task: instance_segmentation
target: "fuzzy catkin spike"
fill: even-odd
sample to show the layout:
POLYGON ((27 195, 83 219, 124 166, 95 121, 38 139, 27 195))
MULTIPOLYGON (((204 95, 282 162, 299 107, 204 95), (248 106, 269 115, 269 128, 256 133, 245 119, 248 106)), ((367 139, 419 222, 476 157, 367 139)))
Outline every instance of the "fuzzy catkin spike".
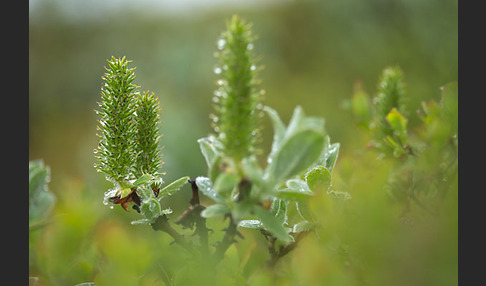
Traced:
POLYGON ((101 117, 97 128, 100 132, 98 135, 100 139, 98 147, 95 151, 99 164, 96 166, 97 170, 106 174, 108 179, 118 182, 130 179, 131 169, 135 159, 133 145, 136 136, 135 129, 134 110, 136 102, 136 95, 133 91, 138 86, 132 83, 135 78, 134 68, 128 68, 129 61, 124 57, 120 59, 113 57, 108 62, 108 68, 105 67, 106 72, 102 77, 104 83, 101 89, 101 100, 98 104, 100 108, 97 112, 101 117))
POLYGON ((255 153, 260 134, 259 122, 262 115, 260 100, 262 92, 256 88, 260 82, 256 77, 258 70, 253 49, 253 43, 254 37, 251 31, 251 26, 237 16, 233 16, 231 21, 227 23, 227 29, 218 41, 218 50, 217 54, 218 64, 214 71, 220 77, 217 81, 218 87, 214 94, 215 112, 211 117, 214 130, 223 144, 225 153, 237 162, 255 153))
POLYGON ((155 177, 160 175, 159 170, 164 163, 161 159, 162 155, 159 149, 159 143, 161 139, 159 135, 159 121, 160 117, 159 113, 161 109, 157 98, 153 92, 145 91, 138 97, 136 104, 136 138, 135 153, 137 154, 136 161, 135 176, 138 177, 144 174, 150 174, 155 177))
POLYGON ((389 112, 394 108, 402 114, 406 114, 405 109, 405 94, 402 70, 398 67, 389 67, 383 70, 378 86, 378 94, 375 99, 377 126, 382 136, 393 135, 393 130, 388 125, 386 118, 389 112))

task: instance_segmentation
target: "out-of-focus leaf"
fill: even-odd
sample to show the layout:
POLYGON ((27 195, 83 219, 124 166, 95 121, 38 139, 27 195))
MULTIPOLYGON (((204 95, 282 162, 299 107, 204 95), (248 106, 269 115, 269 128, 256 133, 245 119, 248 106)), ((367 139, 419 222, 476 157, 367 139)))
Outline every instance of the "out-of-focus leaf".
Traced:
POLYGON ((240 179, 236 174, 230 173, 221 173, 216 179, 213 189, 224 198, 230 198, 230 196, 232 192, 237 185, 240 179))
POLYGON ((395 108, 394 108, 386 115, 386 120, 394 132, 394 134, 398 137, 402 144, 407 144, 408 140, 407 135, 407 119, 395 108))
POLYGON ((296 133, 286 140, 285 141, 277 152, 267 168, 270 176, 278 184, 286 179, 296 175, 307 168, 318 159, 323 147, 324 140, 323 133, 312 129, 308 129, 296 133))
POLYGON ((254 229, 261 229, 263 228, 263 224, 262 223, 260 220, 243 220, 238 223, 239 228, 240 227, 254 229))
POLYGON ((274 134, 272 146, 272 152, 277 150, 280 143, 283 139, 285 134, 285 126, 283 122, 281 120, 277 112, 273 109, 265 105, 264 109, 268 114, 270 118, 272 121, 274 134))
POLYGON ((330 144, 330 138, 327 134, 325 137, 325 141, 323 150, 318 162, 319 165, 322 165, 328 169, 331 174, 336 163, 338 157, 340 145, 340 143, 336 143, 330 144))
POLYGON ((287 223, 287 208, 288 202, 284 200, 278 198, 274 198, 270 211, 274 214, 278 222, 282 223, 283 225, 287 223))
POLYGON ((278 239, 282 241, 287 244, 293 241, 293 237, 289 235, 286 229, 273 214, 263 208, 259 206, 254 206, 253 210, 259 219, 262 223, 265 229, 278 239))
POLYGON ((35 160, 29 162, 29 226, 32 228, 46 218, 50 213, 55 203, 56 199, 54 195, 48 189, 47 185, 50 179, 50 170, 48 166, 45 166, 43 160, 35 160))
POLYGON ((209 218, 218 216, 222 216, 230 212, 230 211, 225 205, 219 204, 215 204, 205 208, 201 213, 201 216, 207 218, 209 218))
POLYGON ((210 137, 206 137, 198 139, 197 141, 199 144, 201 151, 202 154, 206 161, 208 167, 211 167, 215 158, 220 152, 221 148, 222 148, 221 143, 217 138, 213 136, 208 136, 210 137))
POLYGON ((313 213, 312 212, 308 202, 308 200, 300 200, 296 202, 296 204, 297 210, 299 214, 303 219, 308 221, 312 223, 316 221, 313 213))
POLYGON ((313 192, 324 192, 328 190, 331 185, 331 175, 329 171, 326 167, 322 166, 317 166, 307 172, 305 176, 305 178, 308 188, 313 192))
POLYGON ((370 99, 368 95, 363 90, 361 86, 360 82, 356 82, 354 86, 354 92, 351 99, 351 107, 353 115, 356 117, 359 123, 365 123, 371 120, 372 116, 371 115, 371 108, 370 99))
POLYGON ((200 176, 196 178, 196 184, 198 187, 199 191, 200 191, 206 196, 214 201, 218 203, 223 203, 225 202, 224 198, 220 195, 213 189, 212 184, 209 178, 200 176))
POLYGON ((293 226, 292 231, 292 232, 296 233, 308 231, 312 230, 313 224, 307 221, 301 221, 293 226))

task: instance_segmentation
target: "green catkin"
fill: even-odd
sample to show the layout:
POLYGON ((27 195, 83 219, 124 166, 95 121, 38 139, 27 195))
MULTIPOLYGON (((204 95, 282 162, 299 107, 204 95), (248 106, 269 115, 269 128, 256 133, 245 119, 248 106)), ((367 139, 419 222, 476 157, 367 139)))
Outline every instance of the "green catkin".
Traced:
POLYGON ((108 62, 108 68, 105 67, 106 72, 102 77, 104 83, 101 89, 101 102, 98 103, 100 110, 96 111, 101 117, 98 122, 99 124, 97 128, 100 132, 98 135, 100 139, 98 147, 95 151, 99 164, 96 165, 97 170, 106 174, 108 179, 117 182, 131 179, 132 168, 135 158, 133 144, 136 135, 135 130, 134 110, 136 103, 136 95, 134 89, 138 86, 132 83, 135 78, 134 68, 128 68, 129 61, 124 57, 120 59, 112 57, 108 62))
POLYGON ((237 162, 248 156, 256 153, 256 145, 260 138, 260 132, 259 121, 262 115, 261 91, 257 89, 259 81, 256 77, 258 70, 254 54, 253 43, 254 37, 251 32, 251 25, 246 23, 237 16, 233 16, 231 21, 227 23, 227 29, 218 41, 218 50, 216 54, 218 64, 213 71, 220 77, 217 81, 218 87, 214 94, 215 113, 211 115, 212 126, 224 146, 224 153, 237 162))
POLYGON ((386 121, 387 114, 394 108, 399 112, 404 115, 406 114, 405 107, 405 92, 403 80, 403 75, 401 69, 398 67, 389 67, 383 70, 378 86, 378 93, 374 100, 376 107, 376 118, 379 137, 392 136, 393 134, 393 130, 386 121))
POLYGON ((136 108, 136 144, 135 146, 136 160, 135 176, 138 177, 144 174, 149 174, 155 177, 160 175, 159 170, 164 162, 161 159, 162 156, 159 149, 159 143, 161 139, 159 135, 159 130, 160 108, 159 103, 153 92, 145 91, 138 97, 136 108))

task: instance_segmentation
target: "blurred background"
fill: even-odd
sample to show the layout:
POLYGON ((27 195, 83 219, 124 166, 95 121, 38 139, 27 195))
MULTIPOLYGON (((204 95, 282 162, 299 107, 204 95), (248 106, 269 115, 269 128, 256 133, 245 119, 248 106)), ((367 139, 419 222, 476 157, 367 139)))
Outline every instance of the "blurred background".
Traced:
MULTIPOLYGON (((277 110, 284 121, 288 122, 295 105, 301 105, 307 114, 326 118, 326 130, 333 141, 342 143, 335 173, 340 171, 340 159, 351 155, 366 143, 357 138, 355 125, 351 113, 343 108, 353 93, 354 82, 360 81, 364 90, 371 96, 375 95, 378 79, 384 67, 396 65, 402 67, 408 97, 407 110, 413 115, 423 101, 440 100, 440 86, 458 79, 458 0, 379 0, 301 1, 159 0, 130 1, 126 0, 86 1, 64 0, 29 0, 29 160, 42 158, 51 170, 49 188, 58 198, 52 214, 53 222, 43 229, 30 234, 29 274, 37 285, 73 285, 96 280, 97 285, 164 285, 163 279, 158 276, 161 272, 174 273, 169 259, 182 260, 170 251, 169 238, 146 227, 130 225, 130 221, 138 218, 136 212, 125 213, 120 207, 110 209, 102 204, 103 194, 110 186, 102 174, 95 172, 93 150, 97 145, 97 117, 94 111, 100 98, 101 78, 107 58, 126 56, 136 68, 136 84, 155 93, 160 98, 162 123, 165 182, 170 182, 180 177, 206 175, 206 166, 196 140, 211 133, 209 116, 216 77, 213 73, 217 40, 231 16, 236 13, 253 24, 253 31, 258 37, 255 43, 255 52, 262 57, 260 63, 266 68, 259 74, 265 94, 264 103, 277 110)), ((318 269, 303 271, 300 278, 314 286, 325 280, 333 285, 355 285, 353 280, 327 261, 326 279, 318 269)), ((176 217, 187 205, 191 193, 186 189, 171 198, 170 205, 176 217)), ((267 155, 273 137, 269 120, 265 117, 262 150, 267 155)), ((375 266, 374 278, 386 263, 381 259, 375 266)), ((420 122, 412 115, 409 124, 411 130, 420 122)), ((408 278, 408 271, 397 266, 396 272, 408 278)), ((304 257, 310 246, 303 246, 300 258, 304 257)), ((446 263, 434 254, 429 259, 446 263)), ((255 280, 264 285, 267 278, 261 277, 255 280)), ((406 283, 402 285, 432 285, 425 283, 406 283)), ((418 275, 429 276, 424 268, 418 275)), ((411 260, 404 266, 414 269, 411 260)), ((254 255, 262 261, 267 257, 254 255)))

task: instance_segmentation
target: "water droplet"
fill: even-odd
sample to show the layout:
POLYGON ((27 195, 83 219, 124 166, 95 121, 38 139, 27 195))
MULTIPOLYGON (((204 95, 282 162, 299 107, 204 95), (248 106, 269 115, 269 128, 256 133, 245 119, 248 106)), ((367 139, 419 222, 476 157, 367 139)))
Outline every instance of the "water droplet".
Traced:
POLYGON ((97 154, 98 152, 97 148, 96 150, 95 148, 93 151, 94 154, 97 154))
POLYGON ((226 40, 224 39, 219 39, 217 45, 218 43, 218 49, 221 50, 223 49, 226 43, 226 40))
POLYGON ((222 70, 220 67, 215 67, 213 71, 214 71, 215 74, 221 74, 222 70))
POLYGON ((214 103, 219 103, 219 97, 213 97, 212 100, 214 103))
POLYGON ((254 44, 253 43, 249 43, 247 46, 248 51, 249 50, 253 50, 254 46, 254 44))
POLYGON ((256 66, 255 65, 251 65, 250 70, 255 71, 256 70, 256 66))
POLYGON ((224 81, 220 79, 217 81, 217 85, 222 86, 224 83, 224 81))
POLYGON ((109 208, 112 209, 115 207, 112 205, 110 205, 109 208))
POLYGON ((111 189, 110 189, 104 193, 104 197, 103 202, 104 205, 108 205, 110 197, 111 198, 117 196, 118 192, 118 190, 117 188, 113 188, 111 189))

